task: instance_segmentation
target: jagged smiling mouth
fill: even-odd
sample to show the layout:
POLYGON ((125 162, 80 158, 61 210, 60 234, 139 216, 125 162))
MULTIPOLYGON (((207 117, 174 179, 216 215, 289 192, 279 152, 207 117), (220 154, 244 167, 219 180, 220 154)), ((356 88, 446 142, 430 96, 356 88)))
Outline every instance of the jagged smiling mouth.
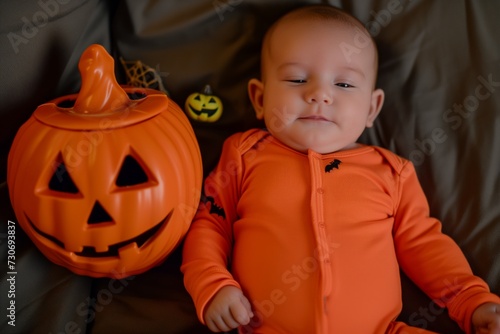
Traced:
MULTIPOLYGON (((73 252, 77 255, 83 257, 97 258, 106 257, 118 257, 120 249, 131 244, 136 243, 137 247, 141 248, 147 241, 152 239, 156 236, 160 229, 168 223, 171 217, 173 209, 164 219, 154 226, 146 231, 135 237, 110 245, 109 246, 107 251, 101 252, 97 252, 94 246, 84 246, 82 252, 73 252)), ((61 248, 65 250, 65 246, 63 242, 53 236, 42 231, 36 227, 29 217, 26 218, 36 233, 59 246, 61 248)))
POLYGON ((219 109, 220 108, 210 109, 203 108, 200 110, 198 110, 194 109, 190 104, 189 106, 190 110, 194 113, 199 116, 199 115, 203 114, 207 114, 208 117, 213 116, 219 109))

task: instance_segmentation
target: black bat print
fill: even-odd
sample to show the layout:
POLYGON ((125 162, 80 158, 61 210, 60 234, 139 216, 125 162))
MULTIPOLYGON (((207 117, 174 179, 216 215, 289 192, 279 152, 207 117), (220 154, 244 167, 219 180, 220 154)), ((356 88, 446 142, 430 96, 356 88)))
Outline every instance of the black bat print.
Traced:
POLYGON ((334 168, 339 169, 339 164, 340 166, 341 161, 337 159, 336 159, 332 161, 327 165, 325 167, 325 172, 327 173, 331 172, 334 168))
POLYGON ((206 203, 210 203, 210 207, 209 212, 211 214, 215 214, 225 219, 226 217, 224 209, 216 204, 214 198, 210 196, 206 196, 204 202, 206 203))

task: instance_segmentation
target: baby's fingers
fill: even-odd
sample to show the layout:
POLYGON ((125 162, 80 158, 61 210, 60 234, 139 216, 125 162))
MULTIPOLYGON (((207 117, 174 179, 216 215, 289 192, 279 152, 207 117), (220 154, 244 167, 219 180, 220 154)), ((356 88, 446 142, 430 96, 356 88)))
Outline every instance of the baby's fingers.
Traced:
POLYGON ((225 315, 220 315, 222 316, 212 319, 207 319, 206 323, 208 328, 213 332, 226 332, 230 331, 235 328, 237 328, 239 324, 233 319, 232 320, 231 316, 225 315))
POLYGON ((241 297, 241 302, 239 303, 235 303, 230 306, 230 310, 231 316, 238 324, 239 325, 245 325, 249 323, 251 318, 253 317, 253 313, 252 313, 250 304, 246 297, 242 296, 241 297))

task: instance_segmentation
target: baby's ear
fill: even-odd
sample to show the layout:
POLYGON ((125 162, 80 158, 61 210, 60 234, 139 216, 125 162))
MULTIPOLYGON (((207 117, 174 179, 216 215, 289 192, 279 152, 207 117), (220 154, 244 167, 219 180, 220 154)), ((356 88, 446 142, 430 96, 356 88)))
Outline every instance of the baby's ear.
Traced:
POLYGON ((264 116, 263 95, 264 87, 262 82, 257 79, 253 78, 249 80, 248 87, 248 94, 251 101, 256 114, 257 119, 261 120, 264 116))
POLYGON ((374 122, 376 118, 380 112, 383 105, 384 100, 385 96, 384 91, 381 89, 375 89, 372 93, 371 101, 370 106, 370 110, 367 118, 366 127, 369 127, 368 128, 372 127, 374 122))

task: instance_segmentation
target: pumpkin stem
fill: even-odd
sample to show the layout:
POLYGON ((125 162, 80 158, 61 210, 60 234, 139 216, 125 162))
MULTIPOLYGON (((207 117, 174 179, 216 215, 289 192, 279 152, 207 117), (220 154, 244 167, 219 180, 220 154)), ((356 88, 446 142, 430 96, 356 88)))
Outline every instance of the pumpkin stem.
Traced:
POLYGON ((130 101, 126 93, 117 82, 114 73, 114 60, 101 45, 92 44, 83 52, 79 62, 79 68, 82 79, 82 85, 74 106, 73 111, 80 114, 105 114, 122 109, 129 105, 130 101))
POLYGON ((203 90, 203 94, 206 95, 213 95, 213 92, 211 87, 208 83, 207 86, 206 84, 203 90))

